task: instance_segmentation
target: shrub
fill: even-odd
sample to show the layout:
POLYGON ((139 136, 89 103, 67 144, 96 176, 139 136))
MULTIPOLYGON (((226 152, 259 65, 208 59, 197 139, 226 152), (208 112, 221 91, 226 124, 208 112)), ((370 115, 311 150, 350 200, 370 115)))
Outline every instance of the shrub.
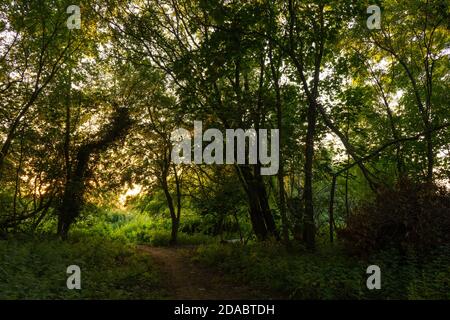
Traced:
POLYGON ((392 248, 397 249, 404 253, 411 249, 415 250, 419 255, 423 255, 435 248, 450 244, 450 195, 447 190, 430 184, 420 184, 411 182, 407 180, 402 180, 391 189, 383 189, 377 195, 374 201, 359 208, 349 217, 345 228, 338 230, 338 235, 349 251, 358 255, 365 255, 382 250, 392 248))

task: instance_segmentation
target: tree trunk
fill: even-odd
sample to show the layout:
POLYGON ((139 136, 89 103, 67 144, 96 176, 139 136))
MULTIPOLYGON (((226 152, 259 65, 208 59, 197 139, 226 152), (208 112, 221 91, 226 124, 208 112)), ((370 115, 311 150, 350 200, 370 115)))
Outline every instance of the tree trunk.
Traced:
POLYGON ((118 108, 113 117, 111 123, 105 125, 101 132, 99 140, 84 144, 79 149, 77 153, 75 166, 66 182, 63 194, 62 202, 58 210, 58 219, 57 234, 63 239, 67 238, 70 227, 78 217, 82 207, 88 168, 90 159, 93 154, 98 153, 108 148, 112 143, 125 136, 131 124, 127 108, 118 108))
POLYGON ((172 221, 171 234, 170 245, 173 246, 177 244, 178 233, 179 225, 179 219, 175 218, 174 220, 172 217, 172 221))
POLYGON ((314 140, 316 123, 317 113, 316 107, 314 103, 309 103, 307 120, 308 122, 305 146, 306 150, 305 151, 304 180, 304 209, 305 207, 304 216, 304 239, 308 248, 312 250, 315 248, 315 230, 314 217, 313 194, 313 175, 312 168, 313 170, 314 147, 314 140))
POLYGON ((163 189, 165 195, 171 218, 172 227, 171 228, 171 234, 170 245, 176 245, 177 241, 178 230, 179 224, 179 219, 178 221, 173 201, 173 199, 170 193, 167 181, 167 176, 163 176, 161 181, 161 185, 163 189))
POLYGON ((267 239, 268 233, 267 227, 264 220, 264 216, 261 209, 260 204, 259 197, 256 188, 252 182, 248 182, 249 187, 247 193, 248 197, 249 209, 250 216, 253 230, 258 240, 263 240, 267 239))
POLYGON ((57 231, 58 236, 60 236, 63 240, 67 239, 69 230, 71 226, 75 221, 78 216, 79 216, 83 202, 84 187, 81 179, 75 178, 77 181, 72 180, 67 182, 65 189, 62 203, 59 209, 57 231))
POLYGON ((253 230, 258 240, 263 240, 267 239, 268 234, 268 230, 261 207, 261 202, 259 198, 261 195, 258 194, 258 189, 257 184, 254 177, 251 172, 249 166, 236 166, 239 178, 243 186, 248 198, 249 212, 253 230))
POLYGON ((287 216, 286 211, 285 191, 284 182, 284 167, 281 144, 283 140, 282 119, 281 99, 281 95, 279 83, 279 68, 276 68, 273 59, 272 49, 272 45, 270 43, 269 50, 269 56, 272 76, 276 95, 277 124, 279 132, 280 153, 279 156, 279 168, 277 176, 279 195, 279 207, 282 224, 282 232, 283 240, 286 246, 289 246, 289 229, 287 216))
POLYGON ((430 126, 428 124, 426 130, 428 131, 425 136, 427 152, 427 173, 426 180, 428 183, 432 183, 433 181, 434 158, 433 146, 432 139, 432 132, 428 130, 430 130, 430 126))
POLYGON ((267 230, 268 234, 277 240, 281 239, 280 238, 276 226, 274 218, 270 208, 268 196, 266 190, 263 179, 260 173, 260 165, 256 165, 254 169, 255 171, 255 178, 258 198, 260 205, 261 210, 267 230))

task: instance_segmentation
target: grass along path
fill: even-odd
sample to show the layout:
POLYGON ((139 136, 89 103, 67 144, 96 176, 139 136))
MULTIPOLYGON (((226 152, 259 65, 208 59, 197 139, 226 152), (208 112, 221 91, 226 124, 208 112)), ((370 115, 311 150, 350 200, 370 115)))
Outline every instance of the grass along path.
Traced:
POLYGON ((264 299, 279 298, 241 284, 234 283, 218 271, 209 269, 194 263, 190 259, 190 254, 195 247, 156 247, 144 245, 140 245, 137 249, 150 255, 161 270, 163 278, 162 283, 167 283, 167 290, 171 299, 202 300, 208 299, 213 300, 252 299, 264 299))

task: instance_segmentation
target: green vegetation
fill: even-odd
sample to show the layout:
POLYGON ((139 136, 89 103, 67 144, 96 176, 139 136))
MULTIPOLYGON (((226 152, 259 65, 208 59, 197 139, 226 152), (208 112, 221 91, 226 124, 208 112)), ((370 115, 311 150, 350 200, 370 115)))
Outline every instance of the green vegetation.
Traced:
MULTIPOLYGON (((161 280, 160 273, 150 256, 136 250, 136 244, 147 244, 155 246, 167 246, 170 241, 170 219, 141 213, 116 210, 96 209, 75 226, 69 241, 62 241, 50 236, 22 236, 0 241, 0 257, 3 262, 0 266, 0 298, 5 299, 163 299, 171 297, 161 280), (82 290, 67 290, 65 282, 67 278, 65 271, 70 264, 77 264, 83 269, 82 290)), ((440 247, 423 258, 412 250, 402 253, 395 249, 382 251, 360 258, 349 254, 341 244, 330 245, 325 239, 320 239, 316 252, 312 253, 296 245, 288 249, 275 241, 256 242, 252 241, 245 245, 232 243, 222 245, 219 238, 202 233, 179 233, 179 245, 199 245, 191 259, 196 263, 224 273, 229 279, 259 288, 290 299, 450 299, 450 247, 440 247), (370 291, 366 289, 366 267, 373 264, 380 266, 382 273, 382 291, 370 291)), ((199 221, 186 219, 182 229, 199 221)), ((54 228, 49 222, 48 228, 54 228)))
MULTIPOLYGON (((170 242, 170 233, 171 227, 170 220, 166 217, 150 216, 146 213, 128 212, 117 210, 113 210, 97 209, 94 213, 90 212, 89 216, 76 225, 73 231, 73 235, 81 239, 86 235, 94 235, 98 238, 109 239, 131 244, 147 244, 155 246, 167 246, 170 242)), ((178 234, 178 244, 183 245, 197 245, 206 243, 211 240, 210 236, 200 233, 187 233, 182 231, 178 234)), ((198 218, 192 217, 186 217, 183 222, 180 228, 182 230, 195 223, 199 224, 198 218)))
POLYGON ((75 237, 68 242, 64 242, 59 239, 22 237, 5 240, 0 240, 0 299, 158 299, 167 298, 168 294, 162 287, 159 272, 148 255, 137 253, 135 247, 115 241, 106 240, 99 237, 87 237, 79 238, 75 237), (66 284, 67 277, 66 270, 69 265, 78 265, 82 271, 81 285, 83 290, 68 290, 66 284))
POLYGON ((372 2, 356 0, 79 0, 77 5, 70 0, 0 1, 0 297, 56 299, 75 298, 163 298, 179 291, 172 288, 183 281, 161 282, 166 259, 187 278, 191 269, 176 268, 184 263, 177 246, 186 246, 188 253, 198 246, 195 261, 226 271, 231 277, 293 298, 344 299, 448 299, 450 228, 450 151, 449 0, 378 0, 372 2), (83 291, 68 291, 64 286, 65 268, 73 263, 82 266, 83 291), (371 264, 381 267, 382 288, 366 288, 366 268, 371 264))
POLYGON ((282 293, 292 299, 450 299, 450 248, 442 248, 434 253, 431 258, 425 261, 419 261, 413 253, 403 256, 394 251, 382 252, 366 260, 357 259, 346 254, 339 247, 322 246, 313 254, 305 252, 301 253, 293 253, 278 244, 269 242, 261 244, 256 243, 248 246, 234 245, 220 245, 216 244, 198 247, 194 260, 219 269, 229 274, 240 281, 282 293), (382 271, 382 290, 370 291, 366 289, 366 267, 372 264, 379 265, 382 271))

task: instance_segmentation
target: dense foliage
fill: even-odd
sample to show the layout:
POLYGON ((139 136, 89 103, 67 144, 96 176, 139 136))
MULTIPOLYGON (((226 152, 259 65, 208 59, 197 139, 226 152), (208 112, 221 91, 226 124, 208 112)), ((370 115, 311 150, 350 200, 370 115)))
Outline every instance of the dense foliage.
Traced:
MULTIPOLYGON (((86 276, 102 288, 90 287, 79 297, 141 297, 145 289, 132 285, 125 291, 121 283, 130 281, 154 283, 154 266, 135 256, 124 245, 214 244, 203 248, 199 260, 218 264, 235 275, 241 262, 244 274, 257 283, 272 278, 270 286, 298 298, 448 298, 447 247, 450 243, 450 147, 449 2, 444 0, 392 0, 374 1, 381 11, 379 28, 370 27, 369 1, 353 0, 177 0, 80 0, 80 28, 66 24, 76 13, 67 13, 70 0, 0 1, 0 233, 2 256, 0 262, 1 297, 63 298, 78 294, 59 291, 61 279, 52 273, 71 260, 112 271, 104 279, 94 272, 86 276), (386 279, 399 277, 380 292, 365 292, 362 260, 379 256, 386 279), (175 161, 180 155, 174 131, 193 136, 184 157, 203 161, 175 161), (218 140, 230 129, 248 134, 240 143, 218 140), (269 164, 263 153, 271 149, 274 153, 272 174, 264 175, 269 164), (219 153, 227 149, 245 154, 241 159, 234 153, 223 162, 219 153), (29 282, 42 283, 30 292, 21 290, 29 282), (242 246, 217 246, 231 241, 242 246), (96 260, 96 252, 107 257, 104 261, 96 260), (133 278, 133 268, 145 278, 133 278), (117 263, 126 251, 125 264, 117 263), (28 268, 39 263, 44 270, 28 268), (331 249, 321 252, 324 241, 331 249), (283 252, 279 261, 274 258, 276 252, 283 252), (251 265, 251 256, 262 261, 251 265), (203 155, 209 149, 212 162, 203 155), (202 133, 195 131, 201 121, 202 133), (101 238, 111 241, 100 245, 101 238)), ((149 289, 143 297, 158 297, 149 289)))
POLYGON ((32 238, 22 237, 0 241, 0 257, 2 262, 0 266, 0 299, 161 299, 170 297, 162 288, 159 272, 147 255, 135 252, 134 248, 117 242, 107 241, 103 238, 85 237, 65 242, 50 238, 32 238), (68 290, 66 284, 67 277, 66 270, 68 266, 73 264, 78 265, 83 271, 81 281, 82 290, 68 290))

